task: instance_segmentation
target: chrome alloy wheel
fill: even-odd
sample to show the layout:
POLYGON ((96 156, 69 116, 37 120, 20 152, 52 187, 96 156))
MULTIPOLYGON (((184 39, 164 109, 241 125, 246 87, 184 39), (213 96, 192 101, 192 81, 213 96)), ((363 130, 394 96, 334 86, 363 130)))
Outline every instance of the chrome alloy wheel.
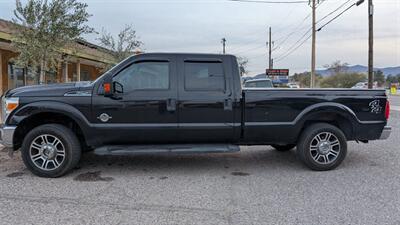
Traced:
POLYGON ((48 134, 44 134, 35 138, 31 143, 29 151, 30 157, 33 163, 39 168, 47 171, 54 170, 61 166, 65 159, 65 148, 61 140, 53 135, 48 134))
POLYGON ((311 140, 309 151, 310 149, 311 156, 314 161, 320 164, 327 164, 331 163, 337 159, 339 155, 340 151, 340 144, 339 140, 333 133, 327 132, 322 132, 315 135, 315 137, 311 140))

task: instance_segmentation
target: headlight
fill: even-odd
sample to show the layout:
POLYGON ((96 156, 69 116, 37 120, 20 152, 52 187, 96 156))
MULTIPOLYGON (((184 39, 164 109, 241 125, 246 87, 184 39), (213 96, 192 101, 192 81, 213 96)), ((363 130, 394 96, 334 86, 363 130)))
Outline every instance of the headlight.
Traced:
POLYGON ((3 119, 2 117, 3 124, 4 123, 10 113, 18 107, 19 103, 19 99, 18 97, 14 97, 6 98, 3 97, 2 104, 2 109, 3 107, 2 114, 3 119))

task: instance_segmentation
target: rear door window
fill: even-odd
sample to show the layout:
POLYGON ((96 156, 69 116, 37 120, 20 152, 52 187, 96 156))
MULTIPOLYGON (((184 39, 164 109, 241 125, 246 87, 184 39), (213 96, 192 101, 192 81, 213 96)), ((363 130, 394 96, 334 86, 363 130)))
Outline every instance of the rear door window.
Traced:
POLYGON ((216 61, 184 61, 184 84, 185 90, 190 91, 225 91, 225 78, 224 73, 223 66, 222 62, 216 61))

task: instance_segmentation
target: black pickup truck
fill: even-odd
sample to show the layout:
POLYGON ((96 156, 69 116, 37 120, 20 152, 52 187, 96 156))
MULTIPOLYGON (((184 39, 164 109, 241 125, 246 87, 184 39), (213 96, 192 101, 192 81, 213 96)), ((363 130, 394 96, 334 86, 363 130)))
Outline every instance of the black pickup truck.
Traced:
POLYGON ((392 129, 386 125, 390 112, 385 90, 325 89, 264 89, 254 88, 242 89, 237 60, 233 55, 201 54, 184 54, 154 53, 131 56, 117 65, 93 82, 83 82, 23 87, 7 91, 2 98, 3 117, 1 129, 1 140, 2 144, 15 150, 21 149, 23 161, 34 174, 46 177, 57 177, 66 173, 76 166, 83 152, 95 149, 102 149, 111 153, 115 151, 130 151, 138 153, 181 153, 230 152, 239 150, 239 145, 272 145, 277 151, 287 151, 295 147, 300 160, 312 170, 329 170, 338 166, 347 154, 347 141, 367 142, 370 140, 387 139, 392 129))

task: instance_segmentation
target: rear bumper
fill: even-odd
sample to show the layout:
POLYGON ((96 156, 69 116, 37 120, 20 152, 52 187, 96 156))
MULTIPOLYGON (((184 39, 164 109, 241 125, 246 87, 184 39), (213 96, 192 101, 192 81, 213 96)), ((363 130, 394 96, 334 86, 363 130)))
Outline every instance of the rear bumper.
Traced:
POLYGON ((383 130, 379 139, 382 140, 388 139, 391 133, 392 129, 390 126, 385 126, 383 130))
POLYGON ((13 147, 13 140, 14 134, 16 127, 14 126, 4 126, 2 123, 0 126, 0 144, 4 145, 6 147, 13 147))

